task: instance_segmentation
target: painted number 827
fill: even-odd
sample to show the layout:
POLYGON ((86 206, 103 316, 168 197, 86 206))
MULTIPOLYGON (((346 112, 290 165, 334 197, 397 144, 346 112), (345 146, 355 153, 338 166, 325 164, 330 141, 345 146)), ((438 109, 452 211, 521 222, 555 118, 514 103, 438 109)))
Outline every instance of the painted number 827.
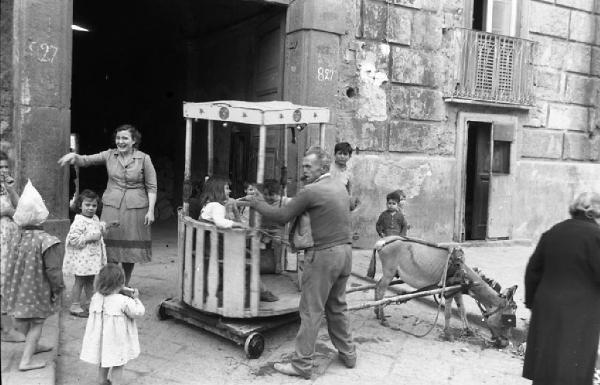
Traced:
POLYGON ((317 80, 320 81, 328 81, 333 80, 333 78, 335 71, 334 69, 326 68, 322 67, 318 67, 317 72, 317 80))

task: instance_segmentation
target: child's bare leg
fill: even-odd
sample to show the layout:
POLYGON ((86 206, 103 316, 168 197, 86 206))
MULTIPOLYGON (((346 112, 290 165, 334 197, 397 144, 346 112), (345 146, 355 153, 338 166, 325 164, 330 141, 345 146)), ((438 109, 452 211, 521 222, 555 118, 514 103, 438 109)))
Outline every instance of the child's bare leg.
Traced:
POLYGON ((98 382, 100 385, 104 385, 109 383, 108 381, 109 367, 101 367, 100 365, 98 373, 98 382))
POLYGON ((88 275, 88 276, 84 276, 84 281, 83 288, 86 296, 85 305, 89 307, 89 304, 91 300, 91 298, 94 292, 93 287, 95 275, 88 275))
POLYGON ((30 319, 18 322, 26 322, 29 324, 26 336, 24 351, 18 368, 23 371, 42 368, 46 366, 46 363, 42 361, 33 360, 33 356, 38 348, 38 343, 41 336, 44 319, 30 319))
POLYGON ((122 382, 123 370, 124 366, 113 366, 111 372, 110 377, 111 385, 118 385, 122 384, 122 382))
POLYGON ((128 263, 124 262, 121 264, 125 274, 125 286, 129 286, 129 284, 132 274, 134 267, 134 263, 128 263))
POLYGON ((1 318, 2 331, 1 336, 1 341, 6 342, 24 342, 25 338, 24 334, 16 330, 14 324, 13 318, 7 314, 2 313, 1 318))
POLYGON ((70 313, 78 313, 83 311, 82 307, 81 309, 80 299, 84 283, 84 277, 76 275, 75 280, 71 293, 71 300, 70 313))

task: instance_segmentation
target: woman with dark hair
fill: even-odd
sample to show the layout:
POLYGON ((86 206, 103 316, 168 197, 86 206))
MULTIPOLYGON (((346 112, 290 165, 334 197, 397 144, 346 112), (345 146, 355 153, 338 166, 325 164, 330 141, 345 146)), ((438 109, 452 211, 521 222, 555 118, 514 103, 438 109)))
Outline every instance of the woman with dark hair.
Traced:
POLYGON ((600 193, 584 193, 579 195, 568 208, 572 218, 559 223, 543 234, 527 266, 525 276, 525 306, 532 310, 523 371, 523 377, 533 380, 533 385, 592 385, 600 331, 600 193))
POLYGON ((101 221, 108 223, 118 222, 119 226, 110 228, 104 238, 107 254, 108 262, 121 263, 125 272, 125 284, 128 286, 135 263, 151 261, 151 225, 154 221, 154 209, 156 201, 157 187, 156 172, 152 163, 150 156, 138 150, 141 140, 141 134, 134 126, 126 124, 116 128, 114 134, 116 149, 111 149, 92 155, 82 155, 71 153, 65 155, 57 162, 62 166, 72 164, 82 167, 94 165, 105 165, 108 173, 108 183, 102 198, 103 207, 101 221))
POLYGON ((14 329, 12 318, 5 313, 4 292, 5 276, 9 259, 13 258, 13 249, 11 245, 15 236, 18 232, 18 225, 13 221, 13 217, 19 198, 19 196, 15 189, 15 182, 10 173, 9 156, 4 152, 0 150, 0 258, 1 264, 0 271, 1 277, 0 290, 2 293, 2 302, 1 306, 2 318, 1 322, 2 326, 1 340, 5 342, 23 342, 25 338, 23 334, 14 329))

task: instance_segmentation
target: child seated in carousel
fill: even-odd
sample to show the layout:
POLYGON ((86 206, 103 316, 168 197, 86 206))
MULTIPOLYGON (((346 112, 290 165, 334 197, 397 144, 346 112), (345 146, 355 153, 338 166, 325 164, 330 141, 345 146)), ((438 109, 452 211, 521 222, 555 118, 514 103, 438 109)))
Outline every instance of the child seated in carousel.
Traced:
MULTIPOLYGON (((285 250, 283 242, 285 234, 285 226, 269 220, 262 218, 261 227, 261 272, 270 273, 280 273, 282 269, 281 265, 282 255, 285 250)), ((291 198, 281 196, 280 183, 274 179, 267 179, 259 189, 263 195, 266 202, 270 205, 276 207, 285 206, 291 198)))

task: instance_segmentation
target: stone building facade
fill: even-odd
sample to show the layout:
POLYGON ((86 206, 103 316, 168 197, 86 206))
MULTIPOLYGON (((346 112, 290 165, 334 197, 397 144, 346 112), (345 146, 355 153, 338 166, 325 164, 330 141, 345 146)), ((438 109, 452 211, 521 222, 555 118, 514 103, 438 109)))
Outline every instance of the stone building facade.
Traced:
MULTIPOLYGON (((600 1, 505 1, 512 9, 512 38, 477 32, 478 37, 469 41, 478 20, 476 1, 458 1, 398 0, 392 1, 360 0, 346 5, 346 30, 339 37, 338 92, 332 106, 335 110, 335 141, 346 140, 361 149, 351 162, 356 193, 364 202, 354 215, 354 230, 361 238, 357 243, 367 247, 374 239, 374 223, 389 191, 400 188, 408 195, 406 213, 411 226, 410 235, 438 241, 488 239, 535 239, 552 224, 567 216, 567 204, 576 192, 600 188, 600 1), (530 97, 514 94, 505 99, 468 92, 456 92, 456 88, 463 87, 485 63, 486 48, 483 41, 510 51, 518 45, 525 46, 530 54, 510 56, 512 77, 521 76, 522 85, 530 97), (468 149, 476 146, 473 130, 489 129, 490 123, 494 126, 493 142, 505 156, 505 170, 469 170, 478 157, 468 149), (484 171, 488 183, 478 187, 469 174, 484 171)), ((492 68, 492 72, 501 74, 502 68, 492 68)), ((502 155, 494 152, 493 161, 502 155)))
MULTIPOLYGON (((352 217, 357 246, 369 247, 376 238, 374 223, 385 206, 385 196, 390 190, 403 189, 407 196, 406 215, 411 225, 410 235, 437 242, 503 239, 535 239, 551 224, 566 217, 566 204, 576 192, 600 188, 600 0, 259 0, 255 2, 239 1, 246 8, 273 7, 281 17, 281 33, 276 50, 282 62, 277 97, 300 104, 330 107, 333 118, 326 131, 324 147, 332 151, 335 141, 348 141, 357 149, 350 163, 355 194, 363 201, 352 217)), ((67 231, 68 171, 55 166, 57 157, 68 151, 71 113, 71 65, 74 53, 72 43, 73 0, 53 1, 31 0, 21 1, 1 0, 2 62, 1 147, 13 156, 20 186, 30 177, 40 189, 53 214, 50 223, 59 232, 67 231)), ((189 38, 195 26, 192 2, 182 0, 171 7, 181 6, 183 37, 173 36, 182 65, 186 65, 187 82, 175 99, 193 100, 210 77, 194 74, 205 56, 201 47, 216 35, 189 38)), ((290 175, 295 176, 303 150, 320 139, 315 126, 298 133, 297 147, 290 148, 290 175)), ((235 95, 211 94, 206 97, 256 99, 256 94, 238 90, 235 95)), ((228 70, 227 47, 234 42, 220 45, 218 66, 228 70)), ((241 80, 251 69, 249 65, 235 75, 241 80)), ((249 27, 237 27, 240 36, 249 36, 249 27)), ((236 8, 236 0, 226 0, 230 9, 236 8)), ((174 130, 183 131, 183 121, 174 130)))

